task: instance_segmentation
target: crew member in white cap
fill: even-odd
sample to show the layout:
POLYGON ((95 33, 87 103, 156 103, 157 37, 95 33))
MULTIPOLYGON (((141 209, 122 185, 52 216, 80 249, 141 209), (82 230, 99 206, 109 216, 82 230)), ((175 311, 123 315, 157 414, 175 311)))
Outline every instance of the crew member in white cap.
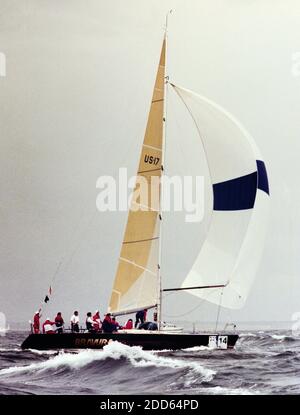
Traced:
POLYGON ((53 322, 49 319, 51 318, 47 318, 43 325, 43 333, 48 334, 55 334, 56 332, 53 326, 55 325, 55 322, 53 322))

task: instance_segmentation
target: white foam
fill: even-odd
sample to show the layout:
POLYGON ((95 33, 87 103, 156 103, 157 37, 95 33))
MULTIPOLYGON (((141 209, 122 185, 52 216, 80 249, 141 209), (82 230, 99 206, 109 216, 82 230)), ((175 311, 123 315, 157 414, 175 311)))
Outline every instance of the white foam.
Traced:
POLYGON ((275 334, 271 336, 273 339, 278 340, 283 340, 287 338, 289 336, 283 335, 277 335, 275 334))
MULTIPOLYGON (((34 353, 40 355, 51 355, 58 354, 58 351, 56 350, 44 350, 44 351, 33 349, 26 349, 32 353, 34 353)), ((0 348, 0 352, 11 352, 26 353, 21 348, 0 348)))
POLYGON ((214 350, 216 349, 211 347, 205 346, 196 346, 194 347, 182 349, 185 351, 192 352, 205 351, 209 350, 208 351, 214 350))
MULTIPOLYGON (((32 353, 40 355, 57 355, 58 353, 58 351, 56 350, 44 350, 30 349, 26 349, 28 350, 32 353)), ((23 349, 22 352, 24 352, 23 349)))
POLYGON ((215 387, 211 387, 203 389, 206 393, 216 394, 221 395, 256 395, 260 393, 258 392, 249 390, 242 388, 228 388, 217 386, 215 387))
POLYGON ((16 366, 0 370, 0 376, 10 374, 24 373, 32 371, 44 371, 50 369, 57 369, 61 367, 66 366, 72 369, 79 369, 95 361, 103 361, 109 358, 116 360, 121 358, 125 358, 135 367, 163 367, 173 369, 189 369, 194 375, 201 376, 203 381, 210 381, 213 377, 215 372, 200 365, 194 362, 185 362, 178 359, 167 358, 158 356, 151 352, 144 351, 141 347, 134 346, 134 347, 127 346, 118 342, 112 342, 101 350, 85 350, 75 354, 61 352, 60 354, 43 362, 35 363, 25 366, 16 366))
POLYGON ((241 333, 239 336, 240 338, 245 337, 256 337, 256 334, 250 332, 248 333, 241 333))

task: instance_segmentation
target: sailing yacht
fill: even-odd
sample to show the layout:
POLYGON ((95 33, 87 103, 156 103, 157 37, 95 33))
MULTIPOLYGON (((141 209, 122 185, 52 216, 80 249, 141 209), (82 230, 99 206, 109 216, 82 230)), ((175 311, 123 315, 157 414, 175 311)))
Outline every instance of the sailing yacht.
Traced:
POLYGON ((65 333, 50 336, 46 334, 30 334, 22 344, 22 348, 46 349, 67 348, 102 348, 111 341, 117 341, 132 346, 140 346, 147 350, 178 349, 203 346, 225 349, 234 347, 239 336, 233 332, 186 333, 173 329, 167 329, 162 326, 163 317, 161 307, 164 292, 183 291, 222 307, 237 309, 243 307, 255 277, 263 249, 268 215, 269 189, 266 167, 252 137, 234 117, 215 103, 204 97, 170 82, 166 74, 166 58, 167 34, 165 31, 149 114, 138 167, 137 178, 142 178, 150 183, 154 178, 158 178, 156 190, 150 186, 151 192, 158 194, 157 209, 150 205, 137 210, 138 200, 132 199, 109 304, 109 311, 113 316, 128 315, 144 309, 154 309, 157 314, 158 330, 122 330, 116 333, 65 333), (163 216, 162 202, 165 148, 166 89, 172 87, 190 114, 199 136, 199 145, 204 149, 211 182, 213 201, 210 223, 204 242, 194 263, 180 287, 163 288, 161 266, 162 245, 161 240, 163 216))

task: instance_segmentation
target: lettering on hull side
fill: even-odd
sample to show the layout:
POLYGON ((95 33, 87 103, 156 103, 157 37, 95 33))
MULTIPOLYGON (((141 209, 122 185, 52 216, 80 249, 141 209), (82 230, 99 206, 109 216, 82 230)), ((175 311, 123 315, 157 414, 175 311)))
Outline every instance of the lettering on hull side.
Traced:
POLYGON ((102 347, 112 342, 112 340, 110 339, 92 339, 76 338, 75 341, 75 346, 78 347, 97 348, 104 348, 102 347))

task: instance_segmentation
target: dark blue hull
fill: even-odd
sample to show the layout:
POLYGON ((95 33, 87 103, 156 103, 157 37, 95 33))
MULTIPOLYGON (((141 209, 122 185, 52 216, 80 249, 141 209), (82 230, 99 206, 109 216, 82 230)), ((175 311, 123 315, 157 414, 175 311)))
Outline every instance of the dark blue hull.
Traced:
POLYGON ((145 350, 175 350, 189 348, 199 346, 208 346, 212 336, 216 338, 217 344, 219 338, 225 339, 225 347, 219 348, 233 348, 238 340, 238 335, 234 334, 223 334, 218 335, 204 334, 183 334, 163 333, 159 332, 155 333, 127 333, 73 333, 51 334, 30 334, 21 345, 22 349, 35 349, 39 350, 56 349, 101 349, 106 345, 112 341, 116 341, 131 346, 140 346, 145 350))

